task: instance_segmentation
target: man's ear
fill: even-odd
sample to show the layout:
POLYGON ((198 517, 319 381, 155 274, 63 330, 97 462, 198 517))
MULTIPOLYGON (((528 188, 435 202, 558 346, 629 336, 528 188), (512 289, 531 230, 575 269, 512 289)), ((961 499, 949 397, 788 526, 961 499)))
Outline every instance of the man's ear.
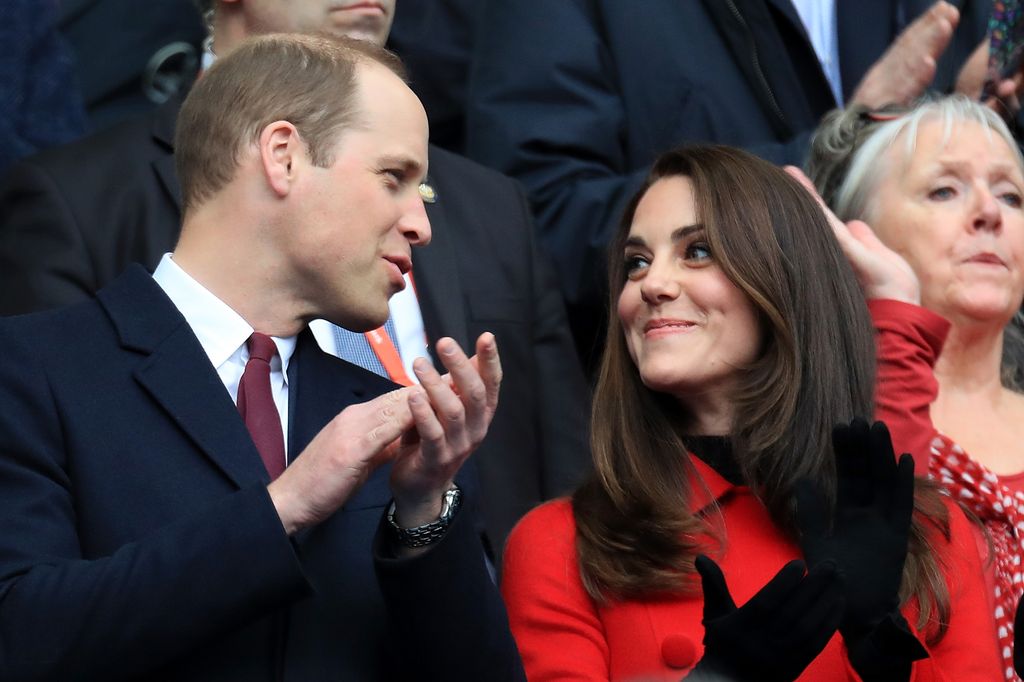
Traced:
POLYGON ((268 185, 279 197, 284 197, 290 192, 300 164, 305 160, 305 148, 297 130, 293 124, 287 121, 276 121, 267 125, 260 134, 259 143, 260 158, 268 185))

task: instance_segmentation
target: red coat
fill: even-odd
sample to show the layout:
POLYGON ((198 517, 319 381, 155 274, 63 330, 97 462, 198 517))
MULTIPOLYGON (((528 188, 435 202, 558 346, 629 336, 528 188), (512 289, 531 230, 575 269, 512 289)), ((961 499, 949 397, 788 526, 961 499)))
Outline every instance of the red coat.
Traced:
POLYGON ((868 302, 876 332, 879 351, 876 405, 876 415, 889 426, 896 453, 909 452, 914 458, 918 475, 929 474, 954 496, 962 500, 985 523, 985 530, 975 524, 973 530, 984 561, 989 624, 994 639, 999 636, 996 648, 1003 660, 1006 680, 1021 680, 1012 670, 1013 620, 1020 591, 1018 572, 1022 553, 1019 526, 1021 515, 1011 513, 1023 506, 1019 500, 1006 501, 1002 495, 1010 496, 1011 490, 1000 491, 998 484, 1004 482, 990 472, 974 469, 972 474, 951 473, 944 468, 956 460, 965 463, 973 460, 952 440, 937 431, 931 419, 930 409, 940 390, 933 370, 950 327, 949 321, 922 307, 891 300, 877 299, 868 302), (995 554, 987 556, 990 545, 995 554), (964 486, 961 476, 971 483, 964 486))
MULTIPOLYGON (((530 682, 600 680, 678 682, 703 654, 702 599, 700 595, 663 600, 619 601, 599 606, 586 594, 580 579, 575 548, 575 525, 569 501, 562 498, 534 509, 513 529, 505 553, 502 588, 511 624, 530 682)), ((958 508, 950 506, 952 541, 935 540, 942 553, 952 607, 952 621, 945 637, 931 650, 931 658, 915 663, 913 681, 990 682, 1001 679, 984 591, 980 561, 968 522, 958 508)), ((776 529, 762 505, 746 487, 731 485, 697 458, 692 458, 698 473, 720 506, 724 522, 725 554, 713 557, 720 563, 735 601, 742 605, 787 562, 801 556, 799 549, 776 529)), ((847 664, 842 638, 837 634, 799 680, 829 681, 858 679, 847 664)), ((918 614, 912 605, 903 610, 912 625, 918 614)), ((706 499, 693 506, 705 507, 706 499)))

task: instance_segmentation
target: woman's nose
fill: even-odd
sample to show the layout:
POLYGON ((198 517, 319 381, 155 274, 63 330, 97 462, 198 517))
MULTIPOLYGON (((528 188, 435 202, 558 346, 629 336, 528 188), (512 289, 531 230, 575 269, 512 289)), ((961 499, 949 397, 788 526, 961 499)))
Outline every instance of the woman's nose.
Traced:
POLYGON ((655 305, 666 301, 673 300, 679 296, 681 288, 681 284, 678 277, 673 276, 662 268, 652 266, 644 278, 641 287, 641 293, 643 300, 649 304, 655 305))
POLYGON ((1002 223, 1002 210, 997 198, 988 187, 980 187, 975 194, 976 198, 972 220, 972 227, 976 230, 998 230, 1002 223))

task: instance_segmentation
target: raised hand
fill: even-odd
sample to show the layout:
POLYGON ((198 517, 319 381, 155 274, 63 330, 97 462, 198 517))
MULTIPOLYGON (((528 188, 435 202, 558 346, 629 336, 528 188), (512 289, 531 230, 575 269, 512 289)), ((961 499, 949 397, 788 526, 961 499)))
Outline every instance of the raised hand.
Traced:
POLYGON ((905 259, 881 242, 870 227, 862 221, 856 220, 845 223, 839 219, 823 201, 811 181, 800 169, 793 166, 786 166, 785 171, 797 180, 810 192, 824 212, 844 254, 852 267, 867 299, 890 299, 920 305, 920 286, 919 279, 905 259))
POLYGON ((835 633, 844 611, 842 580, 833 564, 823 562, 805 574, 804 562, 796 560, 787 563, 762 589, 740 608, 735 605, 720 568, 708 557, 700 555, 694 563, 701 578, 704 595, 704 655, 685 679, 689 682, 713 681, 746 682, 788 682, 797 678, 822 650, 835 633))
POLYGON ((890 104, 905 105, 921 95, 934 78, 937 61, 950 43, 955 28, 959 21, 959 12, 951 3, 940 0, 903 30, 886 52, 873 64, 854 91, 851 103, 862 104, 873 110, 890 104))
POLYGON ((441 339, 436 345, 441 362, 450 372, 443 377, 424 359, 417 360, 413 365, 424 393, 412 395, 409 404, 416 428, 406 434, 392 464, 391 485, 396 504, 396 521, 406 528, 435 520, 440 512, 442 495, 451 485, 458 470, 485 437, 497 406, 502 373, 496 342, 492 334, 486 332, 477 339, 475 358, 469 359, 451 338, 441 339))
POLYGON ((987 36, 977 47, 961 68, 955 87, 955 91, 976 100, 984 98, 984 103, 1008 121, 1014 118, 1020 109, 1019 97, 1024 79, 1024 75, 1020 70, 1008 78, 1002 79, 990 85, 989 90, 985 91, 986 81, 988 76, 989 40, 987 36))
POLYGON ((902 580, 914 504, 914 463, 910 455, 904 453, 897 462, 888 430, 881 421, 869 426, 865 420, 855 419, 848 425, 837 425, 832 433, 836 459, 837 485, 834 512, 830 513, 823 491, 805 479, 796 485, 797 512, 796 519, 805 558, 811 567, 823 562, 836 565, 843 574, 847 607, 839 629, 846 642, 851 662, 864 679, 906 679, 912 662, 928 654, 909 631, 899 612, 899 591, 902 580))

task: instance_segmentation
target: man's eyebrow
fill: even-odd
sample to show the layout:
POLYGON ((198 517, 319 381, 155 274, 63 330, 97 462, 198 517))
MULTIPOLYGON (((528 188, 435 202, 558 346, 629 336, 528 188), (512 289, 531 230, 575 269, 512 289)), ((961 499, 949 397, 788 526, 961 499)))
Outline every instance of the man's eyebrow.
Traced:
MULTIPOLYGON (((695 233, 702 232, 704 228, 703 224, 692 224, 683 226, 673 230, 670 236, 670 240, 674 243, 679 241, 695 233)), ((646 241, 641 237, 635 236, 629 236, 625 242, 624 246, 629 247, 629 246, 646 247, 646 241)))
POLYGON ((426 176, 426 167, 412 157, 404 155, 392 155, 388 154, 381 157, 379 161, 382 166, 393 167, 399 167, 408 174, 419 177, 422 181, 426 176))

